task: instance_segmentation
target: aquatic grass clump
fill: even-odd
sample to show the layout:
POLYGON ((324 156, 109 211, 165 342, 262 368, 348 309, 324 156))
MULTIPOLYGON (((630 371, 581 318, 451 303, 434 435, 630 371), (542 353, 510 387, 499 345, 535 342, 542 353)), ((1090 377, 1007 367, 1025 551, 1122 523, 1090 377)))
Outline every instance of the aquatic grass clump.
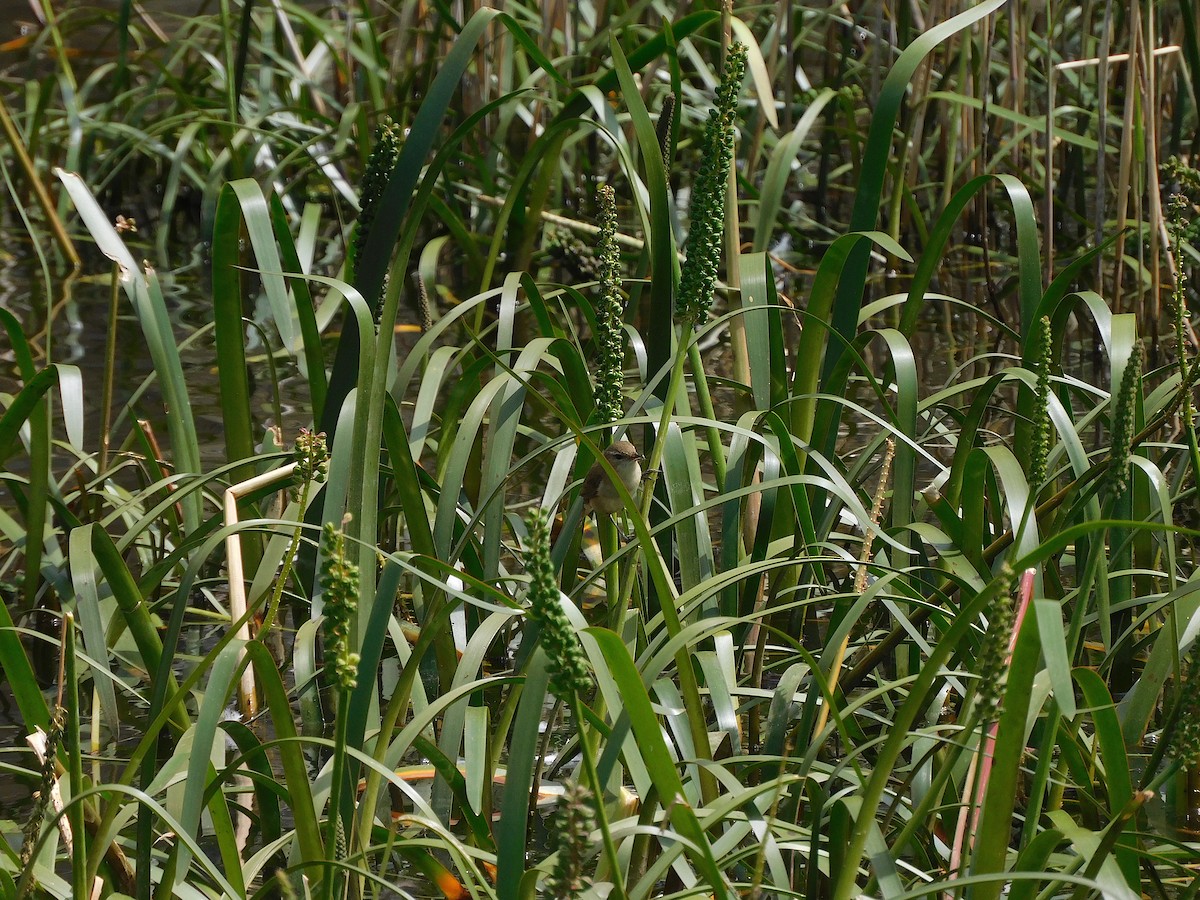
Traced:
POLYGON ((747 49, 742 43, 735 43, 729 49, 713 108, 710 112, 703 137, 701 164, 692 192, 689 213, 689 230, 686 246, 686 257, 682 267, 675 311, 677 320, 694 326, 705 320, 714 297, 725 224, 725 201, 734 151, 738 97, 746 69, 747 49))
MULTIPOLYGON (((1047 122, 1046 150, 1026 146, 1020 93, 995 81, 1023 50, 981 19, 1001 3, 985 0, 948 23, 920 0, 886 38, 855 4, 830 15, 766 4, 723 14, 705 3, 658 22, 659 6, 614 6, 612 62, 587 17, 568 14, 530 41, 505 11, 404 6, 411 30, 363 7, 353 29, 284 6, 301 44, 338 57, 336 76, 253 69, 224 100, 230 118, 267 101, 273 83, 327 109, 306 119, 307 145, 269 118, 219 125, 231 159, 213 160, 211 136, 175 146, 173 124, 157 131, 177 167, 167 180, 207 183, 220 195, 214 271, 230 273, 217 306, 223 376, 283 359, 339 451, 330 459, 309 432, 289 457, 281 439, 256 448, 263 413, 246 386, 221 411, 244 435, 207 474, 174 435, 161 452, 136 433, 122 445, 120 421, 153 405, 152 390, 115 416, 113 462, 138 454, 150 481, 139 490, 94 458, 65 408, 81 392, 49 343, 11 341, 21 393, 0 396, 0 457, 18 459, 2 482, 20 501, 4 514, 0 579, 26 568, 31 598, 59 598, 80 610, 96 734, 127 727, 149 672, 153 729, 138 744, 128 793, 104 791, 102 832, 139 849, 137 895, 266 896, 273 870, 301 896, 578 896, 851 897, 954 893, 969 870, 972 900, 1092 891, 1167 900, 1187 869, 1153 816, 1135 822, 1149 837, 1118 834, 1145 733, 1177 718, 1159 707, 1194 690, 1176 671, 1195 560, 1171 520, 1191 495, 1183 440, 1157 434, 1174 412, 1170 371, 1148 371, 1136 404, 1074 363, 1089 350, 1124 358, 1136 329, 1071 280, 1085 262, 1113 263, 1107 248, 1073 261, 1072 217, 1045 223, 1048 251, 1039 258, 1032 202, 1005 162, 1019 150, 1024 172, 1076 167, 1047 200, 1072 207, 1090 178, 1075 162, 1109 143, 1057 115, 1047 122), (240 525, 261 539, 252 596, 295 597, 294 651, 284 667, 258 638, 224 636, 169 687, 167 665, 223 603, 200 574, 221 565, 202 508, 236 468, 268 474, 295 462, 299 502, 240 525), (570 533, 551 550, 545 514, 521 534, 530 495, 563 496, 587 460, 557 450, 588 438, 601 445, 613 419, 655 432, 652 469, 664 489, 644 491, 632 539, 606 553, 605 563, 580 580, 570 533), (419 306, 423 327, 372 332, 368 313, 320 271, 350 271, 353 141, 392 102, 407 135, 385 205, 360 219, 359 272, 373 284, 419 275, 446 313, 419 306), (706 180, 724 214, 696 205, 684 313, 673 323, 677 261, 671 166, 677 141, 698 159, 721 25, 745 43, 755 99, 738 107, 731 74, 718 104, 744 113, 734 163, 706 180), (628 186, 631 234, 601 272, 589 223, 577 220, 590 183, 628 186), (885 252, 924 249, 899 329, 881 326, 894 286, 863 275, 848 248, 874 240, 885 252), (226 733, 255 771, 254 828, 241 846, 227 826, 247 800, 204 751, 226 733), (530 842, 527 781, 570 786, 553 861, 530 842), (746 369, 694 340, 727 269, 733 330, 745 326, 746 369), (1012 639, 1005 560, 1042 572, 1033 635, 1012 639), (216 721, 242 653, 256 670, 263 703, 254 728, 216 721), (1120 505, 1093 495, 1099 471, 1129 457, 1115 425, 1131 410, 1147 420, 1120 505), (931 384, 924 308, 952 307, 949 379, 931 384), (160 789, 159 748, 190 732, 197 777, 160 789), (342 386, 328 391, 326 350, 339 321, 361 339, 342 386), (294 539, 345 508, 353 514, 353 536, 323 535, 325 572, 294 539), (735 191, 757 210, 755 253, 740 257, 735 191), (949 861, 945 827, 956 805, 972 809, 959 849, 970 870, 949 861), (598 577, 612 589, 606 627, 588 627, 598 577), (997 47, 981 81, 963 46, 997 47), (409 791, 410 762, 433 768, 430 791, 409 791), (987 208, 981 185, 1001 185, 1012 209, 987 208), (1063 371, 1049 356, 1048 321, 1062 330, 1063 371), (270 346, 246 355, 244 313, 270 346), (187 843, 193 854, 166 878, 160 861, 187 843), (983 247, 985 271, 947 264, 983 247), (307 501, 327 465, 329 482, 319 510, 307 501), (669 91, 656 122, 638 101, 669 91), (636 788, 638 810, 612 802, 619 787, 636 788), (1019 294, 1021 328, 1005 326, 1012 294, 1019 294), (180 793, 189 815, 180 829, 169 813, 180 793), (1112 703, 1116 669, 1134 684, 1112 703), (227 170, 261 177, 219 188, 227 170), (993 779, 964 777, 967 755, 993 779), (550 708, 569 708, 569 735, 550 708), (556 266, 556 245, 580 265, 556 266), (942 494, 914 489, 927 474, 942 494), (196 507, 181 526, 176 501, 196 507), (800 71, 815 90, 800 100, 800 71)), ((0 618, 0 666, 27 721, 49 719, 16 624, 0 618)), ((79 894, 56 874, 70 854, 35 854, 39 897, 79 894)), ((1082 48, 1094 37, 1055 6, 1045 22, 1082 48)), ((115 250, 110 215, 87 219, 103 250, 115 250)), ((0 895, 9 895, 16 852, 0 853, 0 895)), ((88 868, 106 877, 102 846, 88 841, 88 868)), ((1059 87, 1086 100, 1088 80, 1071 75, 1059 87)), ((265 6, 249 22, 283 26, 265 6)), ((166 412, 181 417, 189 384, 166 412)))

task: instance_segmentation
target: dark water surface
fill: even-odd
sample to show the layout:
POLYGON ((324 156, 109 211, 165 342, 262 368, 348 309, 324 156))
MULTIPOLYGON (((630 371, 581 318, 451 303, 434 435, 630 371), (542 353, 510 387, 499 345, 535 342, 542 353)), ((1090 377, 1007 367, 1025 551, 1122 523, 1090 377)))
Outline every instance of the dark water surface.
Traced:
MULTIPOLYGON (((111 292, 108 263, 101 259, 69 208, 64 218, 84 258, 83 275, 65 278, 48 240, 35 245, 22 225, 7 188, 0 188, 0 306, 19 319, 38 369, 49 361, 77 366, 82 376, 85 417, 84 446, 92 453, 100 446, 102 400, 111 292)), ((152 228, 126 238, 136 258, 156 259, 177 339, 181 342, 211 323, 210 265, 196 215, 195 221, 176 228, 165 260, 158 254, 152 228)), ((125 295, 118 295, 113 394, 115 452, 136 426, 131 417, 146 417, 168 453, 160 393, 152 384, 130 409, 128 401, 153 372, 146 341, 125 295)), ((55 70, 53 59, 44 42, 38 13, 28 0, 0 0, 0 88, 10 105, 18 107, 21 80, 45 78, 55 70)), ((180 350, 206 471, 224 459, 218 376, 210 329, 180 350)), ((25 743, 25 731, 8 686, 0 677, 0 821, 21 824, 27 814, 35 781, 14 771, 35 765, 25 743)), ((73 66, 81 73, 116 52, 111 26, 68 29, 73 66)), ((204 0, 144 0, 139 4, 146 15, 134 24, 143 31, 155 25, 171 34, 185 18, 216 6, 204 0)), ((307 421, 305 386, 296 383, 294 369, 285 360, 278 363, 285 430, 307 421)), ((13 396, 21 386, 15 358, 5 337, 0 345, 0 394, 13 396)), ((258 378, 253 397, 260 426, 276 423, 275 405, 269 380, 258 378)), ((58 16, 92 18, 95 7, 116 10, 117 0, 97 3, 57 5, 58 16)), ((2 567, 7 547, 0 535, 0 600, 10 595, 24 573, 2 567)), ((45 687, 49 690, 56 674, 52 654, 36 652, 47 643, 30 640, 31 654, 47 664, 45 687)), ((40 619, 23 618, 17 625, 55 633, 55 620, 48 614, 40 619)), ((248 331, 248 353, 262 355, 256 332, 248 331)), ((12 510, 13 497, 0 485, 0 510, 12 510)), ((7 467, 21 475, 25 462, 18 452, 7 467)), ((12 842, 12 824, 0 826, 12 842)), ((63 477, 65 459, 55 472, 63 477)), ((56 425, 56 438, 62 438, 61 425, 56 425)))
MULTIPOLYGON (((90 58, 102 59, 117 54, 117 42, 112 23, 121 4, 118 0, 89 0, 85 3, 57 1, 53 4, 54 14, 68 36, 66 50, 71 57, 85 62, 90 58)), ((40 0, 0 0, 0 69, 7 69, 15 63, 27 66, 22 75, 32 77, 43 73, 39 39, 45 24, 40 0)), ((132 15, 130 32, 164 36, 172 34, 189 18, 218 7, 214 0, 139 0, 132 15)))
MULTIPOLYGON (((214 10, 220 5, 215 0, 140 0, 133 14, 134 20, 149 26, 148 20, 165 28, 182 17, 187 17, 214 10)), ((0 43, 10 40, 22 34, 28 34, 40 27, 43 18, 41 0, 0 0, 0 43)), ((120 0, 89 0, 85 3, 58 0, 54 5, 55 15, 70 15, 97 9, 116 12, 120 7, 120 0)))

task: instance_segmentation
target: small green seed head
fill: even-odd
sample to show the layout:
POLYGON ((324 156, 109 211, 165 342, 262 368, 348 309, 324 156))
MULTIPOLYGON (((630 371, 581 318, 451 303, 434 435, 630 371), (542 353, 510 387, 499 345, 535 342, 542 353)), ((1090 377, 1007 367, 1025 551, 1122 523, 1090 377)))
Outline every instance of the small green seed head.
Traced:
POLYGON ((582 648, 561 604, 561 596, 556 580, 550 553, 550 539, 547 515, 544 509, 536 508, 530 515, 527 523, 529 532, 525 563, 530 579, 529 594, 529 618, 541 626, 540 640, 547 657, 551 690, 557 697, 570 698, 589 689, 591 682, 582 648))
POLYGON ((713 299, 722 249, 727 183, 733 158, 738 93, 745 74, 747 52, 744 45, 736 42, 729 50, 714 109, 710 113, 703 140, 703 161, 693 188, 690 209, 690 225, 676 306, 676 318, 693 326, 706 318, 713 299))
POLYGON ((624 299, 621 292, 620 253, 615 240, 617 219, 616 215, 615 192, 609 184, 599 188, 600 228, 598 255, 600 264, 596 343, 597 359, 595 399, 598 421, 611 424, 623 416, 624 352, 624 299))
POLYGON ((40 783, 35 802, 22 831, 22 843, 20 858, 22 868, 29 866, 32 861, 34 849, 40 836, 45 814, 50 804, 52 792, 56 776, 56 765, 58 750, 63 737, 66 720, 66 710, 59 706, 54 709, 46 739, 45 754, 42 763, 40 783))
POLYGON ((656 134, 663 160, 664 170, 669 177, 671 165, 671 137, 674 124, 674 119, 677 102, 677 95, 672 92, 665 97, 660 111, 659 119, 656 124, 656 134))
POLYGON ((325 432, 315 432, 306 428, 301 428, 295 443, 293 455, 297 466, 297 474, 302 481, 322 483, 326 480, 328 473, 329 455, 325 432))
POLYGON ((1200 242, 1200 217, 1195 214, 1195 204, 1200 201, 1200 171, 1172 156, 1161 166, 1160 183, 1172 191, 1164 204, 1167 214, 1167 224, 1174 244, 1200 242))
POLYGON ((978 681, 977 704, 982 720, 989 722, 994 721, 998 716, 1002 702, 1008 667, 1008 653, 1014 625, 1015 613, 1011 587, 1013 576, 1012 569, 1006 565, 1005 570, 1010 586, 1000 592, 988 610, 988 623, 978 656, 978 681))
POLYGON ((432 330, 434 323, 432 308, 432 302, 427 289, 424 278, 418 274, 417 279, 418 292, 417 296, 418 308, 421 318, 422 333, 427 333, 432 330))
POLYGON ((1200 638, 1193 643, 1190 653, 1185 662, 1179 687, 1181 701, 1178 707, 1179 712, 1174 724, 1174 732, 1171 738, 1171 755, 1178 760, 1186 767, 1195 767, 1200 764, 1200 638))
POLYGON ((562 263, 571 275, 582 280, 599 280, 603 268, 596 249, 572 233, 561 228, 547 227, 543 239, 543 247, 552 258, 562 263))
POLYGON ((586 864, 590 854, 589 836, 595 827, 595 819, 592 793, 585 787, 578 784, 567 785, 564 793, 559 799, 552 832, 553 849, 555 853, 554 866, 545 880, 546 895, 557 900, 572 900, 591 886, 591 879, 586 873, 586 864))
POLYGON ((321 576, 322 596, 324 603, 324 630, 327 674, 343 693, 355 688, 359 655, 351 650, 353 624, 359 593, 359 569, 347 556, 344 531, 334 527, 332 523, 325 523, 323 530, 323 560, 321 576))
MULTIPOLYGON (((401 129, 394 123, 381 124, 376 133, 376 142, 368 159, 360 193, 360 211, 354 243, 354 257, 356 268, 365 250, 366 241, 377 214, 391 176, 399 157, 402 144, 401 129)), ((381 311, 383 293, 382 289, 378 297, 365 299, 371 303, 377 321, 381 311)))
POLYGON ((1049 317, 1042 317, 1034 327, 1032 337, 1035 342, 1032 355, 1037 379, 1029 475, 1030 484, 1037 490, 1046 479, 1050 444, 1051 424, 1049 414, 1050 376, 1050 353, 1052 340, 1051 325, 1049 317))
POLYGON ((1136 424, 1137 404, 1140 395, 1143 354, 1142 344, 1138 342, 1134 345, 1124 371, 1113 414, 1112 430, 1111 462, 1105 478, 1105 494, 1110 497, 1122 494, 1128 486, 1129 472, 1129 461, 1136 424))

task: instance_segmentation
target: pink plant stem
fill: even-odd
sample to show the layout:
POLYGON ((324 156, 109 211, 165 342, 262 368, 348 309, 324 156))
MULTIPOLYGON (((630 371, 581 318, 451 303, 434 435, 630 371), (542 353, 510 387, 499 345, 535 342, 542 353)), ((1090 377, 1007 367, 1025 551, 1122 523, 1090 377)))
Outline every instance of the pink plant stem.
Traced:
MULTIPOLYGON (((950 860, 950 872, 958 872, 961 866, 964 847, 968 843, 973 850, 974 832, 979 805, 986 792, 993 762, 995 741, 998 729, 998 720, 989 724, 978 752, 971 759, 964 787, 964 796, 967 800, 960 809, 950 860)), ((1031 568, 1022 573, 1014 619, 1014 624, 1005 659, 1006 666, 1011 664, 1011 660, 1033 592, 1035 570, 1031 568)))

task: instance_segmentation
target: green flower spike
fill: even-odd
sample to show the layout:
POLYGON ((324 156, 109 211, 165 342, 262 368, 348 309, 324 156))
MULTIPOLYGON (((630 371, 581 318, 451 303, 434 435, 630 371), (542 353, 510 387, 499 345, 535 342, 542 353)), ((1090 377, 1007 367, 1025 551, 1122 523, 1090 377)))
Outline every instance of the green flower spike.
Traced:
POLYGON ((624 300, 621 293, 620 253, 615 240, 616 230, 615 192, 611 186, 605 185, 599 189, 600 225, 598 252, 600 263, 599 284, 600 294, 597 311, 597 379, 595 400, 598 420, 605 423, 612 423, 623 416, 624 346, 624 300))
POLYGON ((418 305, 418 309, 421 316, 421 321, 422 333, 425 334, 432 330, 434 323, 432 312, 431 300, 423 277, 418 274, 417 279, 418 294, 417 297, 418 305))
POLYGON ((747 51, 744 45, 735 42, 728 51, 725 68, 717 94, 715 107, 710 113, 703 140, 703 163, 693 187, 690 209, 690 225, 676 306, 676 318, 693 326, 706 318, 716 286, 723 234, 727 185, 734 150, 735 122, 738 94, 746 69, 747 51))
POLYGON ((663 160, 664 168, 668 176, 668 181, 671 167, 671 135, 674 124, 674 119, 677 103, 677 95, 672 92, 665 97, 660 112, 659 118, 656 124, 656 134, 663 160))
POLYGON ((1050 447, 1050 421, 1048 409, 1050 388, 1050 351, 1052 339, 1051 324, 1048 317, 1042 317, 1034 327, 1032 336, 1035 343, 1033 358, 1037 381, 1035 393, 1034 419, 1031 446, 1031 460, 1029 480, 1035 490, 1040 488, 1047 476, 1047 465, 1050 447))
POLYGON ((20 859, 22 868, 27 867, 32 861, 34 849, 40 836, 46 811, 49 807, 56 774, 56 766, 58 750, 61 743, 66 722, 66 710, 59 706, 54 709, 46 739, 45 753, 42 764, 40 784, 32 811, 23 829, 20 859))
POLYGON ((351 630, 359 592, 359 568, 347 558, 344 532, 327 522, 323 529, 323 560, 321 578, 325 616, 324 625, 326 668, 331 680, 343 693, 355 688, 359 654, 351 651, 351 630))
POLYGON ((550 536, 546 511, 538 507, 531 513, 527 522, 529 533, 525 564, 530 579, 529 596, 530 606, 528 614, 531 620, 541 625, 540 642, 547 656, 550 679, 550 689, 558 697, 568 699, 587 690, 591 683, 582 649, 562 605, 550 553, 550 536))
POLYGON ((1185 164, 1173 155, 1161 167, 1160 183, 1173 185, 1177 191, 1168 200, 1166 205, 1171 214, 1168 218, 1168 225, 1172 227, 1178 240, 1183 243, 1194 243, 1200 240, 1200 217, 1195 216, 1193 206, 1200 198, 1200 170, 1185 164))
POLYGON ((1112 428, 1111 463, 1105 477, 1106 495, 1110 497, 1123 493, 1128 485, 1129 473, 1129 461, 1135 429, 1136 401, 1140 389, 1144 349, 1139 341, 1134 344, 1123 375, 1114 410, 1112 428))
POLYGON ((553 869, 545 880, 545 895, 559 900, 572 900, 590 887, 592 883, 585 870, 590 845, 589 837, 596 824, 591 792, 583 785, 573 784, 567 786, 563 795, 559 798, 557 810, 554 817, 552 839, 556 855, 553 869))
MULTIPOLYGON (((356 267, 365 249, 366 241, 378 210, 392 172, 399 157, 402 143, 400 127, 394 124, 380 125, 376 135, 376 142, 368 159, 360 193, 360 210, 354 242, 354 258, 356 267)), ((371 303, 377 321, 381 311, 383 289, 377 298, 365 298, 371 303)))
POLYGON ((1178 760, 1186 767, 1194 767, 1200 764, 1200 640, 1196 640, 1193 644, 1184 666, 1180 686, 1180 694, 1179 711, 1171 741, 1171 755, 1178 760))
POLYGON ((1012 583, 1016 577, 1006 563, 1004 574, 1010 583, 1008 589, 1001 591, 988 610, 988 626, 979 651, 979 675, 977 703, 982 719, 990 723, 997 719, 1002 701, 1008 665, 1008 651, 1015 622, 1015 612, 1012 594, 1012 583))
POLYGON ((602 266, 595 249, 585 241, 565 229, 549 226, 544 230, 543 247, 550 256, 564 265, 574 277, 584 280, 600 280, 602 266))
MULTIPOLYGON (((1189 219, 1191 219, 1192 205, 1186 196, 1177 193, 1169 196, 1166 205, 1168 213, 1168 231, 1171 239, 1170 248, 1175 270, 1175 278, 1172 292, 1171 305, 1181 379, 1184 385, 1190 384, 1194 377, 1193 364, 1187 351, 1187 319, 1188 315, 1186 297, 1187 269, 1183 256, 1183 245, 1188 242, 1189 219)), ((1190 413, 1190 403, 1184 413, 1190 413)))
POLYGON ((323 483, 328 475, 329 456, 325 432, 315 432, 306 428, 301 428, 294 446, 293 456, 297 466, 296 475, 298 476, 300 485, 304 486, 312 482, 323 483))

